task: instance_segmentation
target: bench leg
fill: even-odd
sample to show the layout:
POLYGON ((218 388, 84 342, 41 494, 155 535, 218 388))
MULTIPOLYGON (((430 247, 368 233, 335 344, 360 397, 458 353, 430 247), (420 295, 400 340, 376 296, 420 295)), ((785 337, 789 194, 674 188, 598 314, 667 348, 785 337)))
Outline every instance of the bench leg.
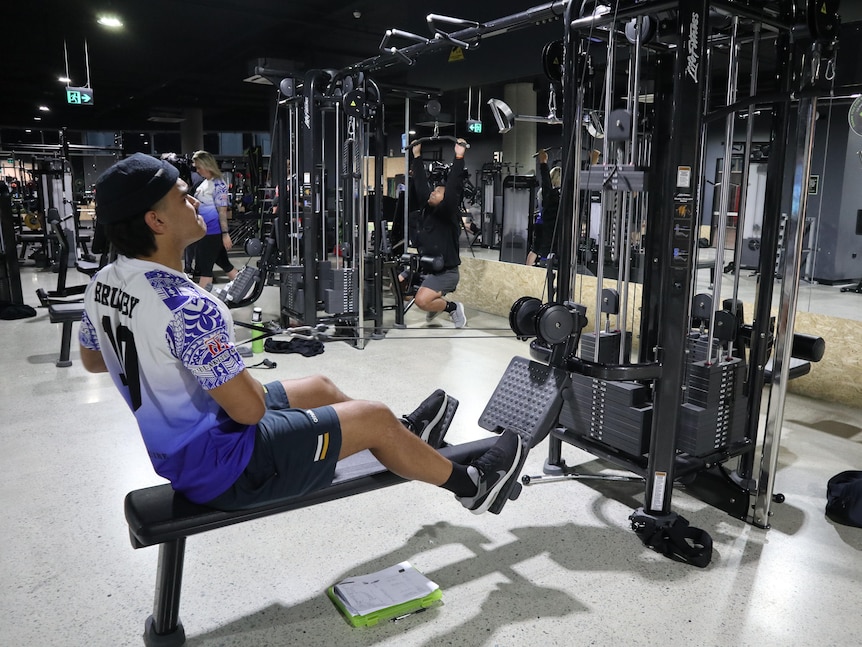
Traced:
POLYGON ((145 625, 144 640, 146 647, 177 647, 185 643, 185 632, 179 617, 179 609, 184 558, 185 537, 159 545, 159 553, 153 615, 147 618, 145 625))
POLYGON ((62 324, 60 357, 56 364, 57 367, 68 367, 72 365, 72 363, 69 359, 70 355, 72 328, 72 321, 65 321, 62 324))

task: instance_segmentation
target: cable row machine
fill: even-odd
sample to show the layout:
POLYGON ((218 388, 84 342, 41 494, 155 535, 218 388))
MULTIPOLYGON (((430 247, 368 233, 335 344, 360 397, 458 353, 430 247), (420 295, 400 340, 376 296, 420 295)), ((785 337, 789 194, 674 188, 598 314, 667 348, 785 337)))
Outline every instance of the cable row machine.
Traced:
MULTIPOLYGON (((806 199, 817 98, 833 73, 838 23, 837 2, 771 2, 756 10, 744 3, 679 0, 675 2, 622 2, 578 16, 574 3, 566 6, 562 83, 564 90, 564 176, 559 220, 563 221, 556 301, 522 298, 511 308, 510 323, 518 335, 531 341, 531 357, 567 374, 557 426, 552 430, 545 474, 578 478, 561 457, 563 444, 571 444, 636 474, 645 484, 644 505, 630 516, 632 528, 647 545, 676 559, 705 567, 711 555, 711 539, 670 509, 674 483, 685 483, 689 492, 757 526, 768 529, 772 503, 784 498, 773 492, 787 381, 823 355, 823 339, 794 333, 806 199), (709 127, 723 127, 726 165, 730 162, 736 115, 764 104, 772 109, 772 145, 763 220, 761 276, 749 325, 733 285, 733 298, 720 299, 729 186, 721 186, 714 292, 695 295, 698 233, 702 220, 704 147, 709 127), (636 290, 625 262, 616 277, 604 277, 605 261, 599 259, 594 322, 586 321, 586 308, 575 300, 585 279, 576 273, 575 242, 587 223, 580 222, 582 202, 595 192, 601 195, 602 233, 613 232, 622 260, 633 237, 638 236, 645 251, 642 288, 636 290), (584 114, 598 107, 604 114, 603 164, 582 165, 584 114), (778 55, 775 88, 758 82, 758 50, 769 45, 778 55), (605 69, 603 106, 586 106, 584 100, 598 66, 605 69), (777 256, 783 264, 777 315, 773 317, 773 267, 777 256), (748 94, 737 90, 742 52, 751 60, 748 94), (769 386, 759 465, 756 459, 762 391, 769 386), (793 193, 780 250, 782 195, 793 193), (792 166, 792 186, 786 186, 785 161, 792 166), (615 72, 622 60, 628 66, 624 76, 615 72), (710 85, 721 82, 727 85, 713 93, 710 85), (640 342, 634 356, 631 349, 633 338, 640 342), (623 77, 627 87, 617 87, 615 79, 623 77), (638 100, 649 93, 652 104, 638 100), (614 98, 627 97, 623 106, 614 98)), ((605 253, 605 241, 599 240, 599 254, 605 253)))

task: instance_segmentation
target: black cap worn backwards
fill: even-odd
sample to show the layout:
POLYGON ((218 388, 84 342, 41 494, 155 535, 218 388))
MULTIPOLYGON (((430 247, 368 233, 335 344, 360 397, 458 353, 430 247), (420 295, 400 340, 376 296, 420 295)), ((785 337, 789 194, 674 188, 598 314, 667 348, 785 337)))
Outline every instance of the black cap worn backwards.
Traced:
POLYGON ((174 187, 179 176, 179 170, 171 164, 142 153, 137 153, 108 168, 98 179, 95 186, 96 204, 96 216, 101 224, 111 224, 127 220, 148 210, 174 187))

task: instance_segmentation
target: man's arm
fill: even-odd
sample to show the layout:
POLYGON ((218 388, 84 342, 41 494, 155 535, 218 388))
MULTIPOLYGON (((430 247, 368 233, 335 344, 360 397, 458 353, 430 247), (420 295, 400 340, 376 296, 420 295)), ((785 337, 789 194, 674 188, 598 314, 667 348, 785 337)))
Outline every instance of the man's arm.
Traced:
POLYGON ((80 353, 82 364, 87 371, 93 373, 102 373, 108 370, 101 352, 99 351, 90 349, 81 345, 80 348, 80 353))
POLYGON ((421 144, 414 143, 411 148, 413 156, 411 166, 413 185, 418 204, 410 207, 410 210, 423 208, 427 202, 431 193, 424 165, 421 159, 421 144))
POLYGON ((263 385, 252 377, 248 369, 244 370, 224 384, 208 391, 209 394, 233 420, 241 424, 254 425, 258 423, 265 413, 265 405, 263 385))
POLYGON ((455 157, 449 171, 447 178, 445 191, 443 202, 446 206, 446 212, 452 215, 456 218, 460 219, 460 205, 465 164, 464 157, 466 150, 466 141, 462 139, 458 139, 454 147, 455 153, 455 157))

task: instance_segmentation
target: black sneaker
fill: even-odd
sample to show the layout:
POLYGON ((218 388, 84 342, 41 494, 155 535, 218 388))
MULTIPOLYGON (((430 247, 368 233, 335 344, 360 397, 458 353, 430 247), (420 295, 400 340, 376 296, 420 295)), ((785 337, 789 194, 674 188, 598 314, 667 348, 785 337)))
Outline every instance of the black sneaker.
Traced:
POLYGON ((443 418, 446 412, 449 398, 442 389, 438 389, 427 398, 410 414, 403 417, 405 426, 424 441, 429 443, 433 430, 443 418))
POLYGON ((455 497, 467 508, 475 514, 480 514, 486 511, 492 506, 501 490, 517 471, 520 461, 522 446, 520 437, 515 431, 505 430, 493 447, 472 462, 469 466, 476 469, 479 475, 477 493, 471 497, 455 497))

